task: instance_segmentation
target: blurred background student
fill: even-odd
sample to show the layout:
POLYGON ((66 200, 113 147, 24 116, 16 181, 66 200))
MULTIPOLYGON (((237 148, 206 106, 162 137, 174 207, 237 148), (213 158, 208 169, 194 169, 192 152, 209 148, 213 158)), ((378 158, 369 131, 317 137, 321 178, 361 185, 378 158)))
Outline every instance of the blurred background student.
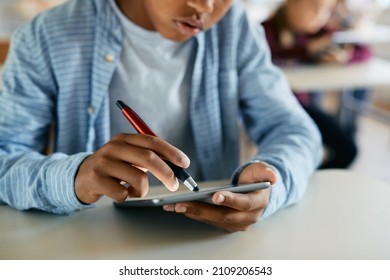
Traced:
MULTIPOLYGON (((379 10, 378 0, 338 0, 336 7, 328 24, 327 25, 330 32, 341 30, 363 29, 373 24, 380 14, 379 10)), ((365 107, 368 103, 370 99, 370 91, 365 88, 354 88, 356 89, 345 90, 342 95, 343 101, 343 106, 340 112, 339 121, 344 131, 353 137, 356 135, 358 111, 364 111, 365 107)), ((333 44, 337 47, 342 47, 349 50, 350 53, 347 55, 345 63, 363 62, 371 58, 372 54, 371 50, 367 45, 354 43, 356 44, 347 44, 341 45, 333 44)))
MULTIPOLYGON (((356 44, 339 45, 333 43, 332 36, 333 32, 345 27, 342 15, 348 16, 348 13, 342 13, 338 5, 342 5, 345 12, 345 2, 338 0, 286 0, 272 16, 267 20, 263 24, 274 62, 280 65, 287 65, 304 63, 315 64, 345 64, 368 60, 371 56, 371 51, 367 46, 356 44)), ((327 157, 323 161, 321 168, 346 168, 352 163, 356 156, 357 150, 353 135, 355 127, 355 116, 351 116, 345 125, 341 126, 336 119, 321 108, 321 93, 296 93, 297 97, 305 109, 317 124, 322 134, 327 157)), ((365 93, 365 89, 358 89, 353 92, 362 98, 365 93)))

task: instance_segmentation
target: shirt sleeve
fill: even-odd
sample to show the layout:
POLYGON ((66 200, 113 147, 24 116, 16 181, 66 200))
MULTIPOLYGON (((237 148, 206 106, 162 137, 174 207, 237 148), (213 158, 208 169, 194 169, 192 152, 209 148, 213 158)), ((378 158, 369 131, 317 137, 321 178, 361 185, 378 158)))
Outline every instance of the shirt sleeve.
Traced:
POLYGON ((348 62, 348 63, 352 63, 363 62, 367 61, 372 58, 373 55, 371 50, 369 46, 356 44, 358 45, 356 45, 353 46, 352 54, 348 62))
MULTIPOLYGON (((259 153, 245 165, 258 161, 266 162, 277 169, 278 180, 271 190, 270 201, 264 213, 263 218, 268 217, 279 209, 286 207, 298 201, 303 195, 306 189, 309 178, 320 162, 322 157, 322 144, 320 134, 315 124, 299 104, 293 95, 286 79, 282 72, 271 63, 271 58, 262 27, 250 24, 247 19, 243 19, 241 33, 238 45, 239 86, 241 110, 244 124, 252 140, 257 144, 259 153)), ((232 177, 237 177, 242 168, 239 168, 232 177)))
POLYGON ((3 88, 0 92, 0 202, 20 210, 37 209, 60 214, 70 213, 80 209, 93 206, 82 204, 77 198, 74 191, 74 180, 78 167, 88 154, 82 153, 70 156, 60 153, 56 153, 49 156, 44 156, 44 150, 47 143, 49 127, 55 120, 55 108, 57 87, 51 66, 49 49, 45 42, 45 34, 43 30, 36 21, 26 25, 13 36, 10 51, 3 72, 3 88))

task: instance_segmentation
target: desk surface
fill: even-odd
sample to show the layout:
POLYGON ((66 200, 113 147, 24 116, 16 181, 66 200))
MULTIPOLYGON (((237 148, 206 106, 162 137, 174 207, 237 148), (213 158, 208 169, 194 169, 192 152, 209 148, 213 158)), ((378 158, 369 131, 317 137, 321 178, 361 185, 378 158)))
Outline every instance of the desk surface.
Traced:
POLYGON ((335 32, 333 35, 333 42, 340 44, 367 44, 369 45, 383 43, 390 43, 390 26, 376 23, 371 24, 367 24, 355 29, 335 32))
POLYGON ((103 199, 98 207, 68 216, 58 216, 35 211, 20 212, 5 206, 0 206, 0 259, 390 259, 390 185, 366 177, 360 174, 334 170, 317 172, 311 179, 308 191, 300 203, 283 210, 266 220, 255 225, 250 231, 230 234, 173 213, 166 213, 159 208, 147 209, 115 209, 109 199, 103 199))
POLYGON ((336 90, 340 90, 363 87, 367 88, 386 87, 390 87, 390 61, 378 58, 374 58, 366 62, 347 65, 303 65, 287 67, 282 68, 282 69, 286 75, 292 89, 296 91, 336 90))

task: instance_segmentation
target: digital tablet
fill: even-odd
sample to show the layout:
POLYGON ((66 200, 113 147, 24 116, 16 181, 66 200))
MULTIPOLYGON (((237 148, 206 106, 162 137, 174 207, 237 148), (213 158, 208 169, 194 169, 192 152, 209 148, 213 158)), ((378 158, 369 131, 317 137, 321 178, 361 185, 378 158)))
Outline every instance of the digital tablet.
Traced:
POLYGON ((190 190, 182 188, 175 192, 171 192, 162 186, 155 187, 151 187, 149 193, 146 197, 142 198, 129 198, 125 201, 120 203, 115 203, 116 206, 121 207, 142 207, 161 206, 167 204, 174 204, 179 202, 200 201, 211 203, 211 198, 214 193, 218 191, 226 191, 242 193, 252 192, 252 191, 269 188, 271 184, 268 182, 263 182, 259 183, 236 185, 223 185, 217 186, 213 185, 209 186, 199 186, 200 190, 197 192, 191 192, 190 190))

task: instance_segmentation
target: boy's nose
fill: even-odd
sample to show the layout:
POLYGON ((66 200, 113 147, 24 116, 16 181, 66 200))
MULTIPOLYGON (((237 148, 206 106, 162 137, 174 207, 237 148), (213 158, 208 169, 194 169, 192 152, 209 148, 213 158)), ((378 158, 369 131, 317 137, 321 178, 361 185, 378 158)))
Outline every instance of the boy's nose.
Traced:
POLYGON ((187 5, 194 9, 199 13, 201 14, 206 13, 212 13, 214 6, 215 0, 188 0, 187 3, 187 5))

